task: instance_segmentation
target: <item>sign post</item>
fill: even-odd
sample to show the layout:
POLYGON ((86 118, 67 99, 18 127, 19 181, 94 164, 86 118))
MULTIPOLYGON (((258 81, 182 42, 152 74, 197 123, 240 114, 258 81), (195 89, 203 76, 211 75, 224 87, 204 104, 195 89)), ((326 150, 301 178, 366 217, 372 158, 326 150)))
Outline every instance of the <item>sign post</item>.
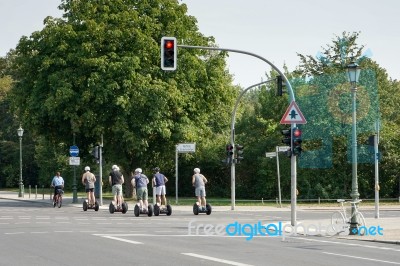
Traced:
POLYGON ((195 152, 196 146, 196 144, 194 143, 184 143, 176 145, 176 152, 175 156, 176 164, 176 175, 175 186, 176 192, 175 190, 176 198, 176 205, 178 202, 178 153, 191 153, 195 152))
MULTIPOLYGON (((78 157, 79 155, 79 149, 77 146, 73 145, 74 146, 71 146, 69 151, 70 155, 71 156, 69 162, 71 166, 72 164, 74 168, 74 172, 73 189, 73 203, 77 203, 77 192, 76 173, 76 165, 80 165, 80 157, 78 157)), ((74 140, 75 138, 75 133, 74 135, 74 140)), ((75 140, 74 141, 75 143, 75 140)))

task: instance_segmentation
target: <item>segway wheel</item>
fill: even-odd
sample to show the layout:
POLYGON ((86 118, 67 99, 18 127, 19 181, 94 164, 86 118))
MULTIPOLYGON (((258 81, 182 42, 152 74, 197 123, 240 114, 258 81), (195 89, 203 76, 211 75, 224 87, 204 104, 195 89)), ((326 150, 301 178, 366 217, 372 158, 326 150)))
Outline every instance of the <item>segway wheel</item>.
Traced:
POLYGON ((137 218, 140 214, 140 207, 136 204, 134 208, 134 214, 137 218))
POLYGON ((199 213, 199 206, 195 203, 193 206, 193 211, 194 215, 198 215, 199 213))
POLYGON ((206 214, 209 215, 211 214, 212 210, 212 209, 211 205, 207 203, 206 206, 206 214))
POLYGON ((111 202, 109 206, 109 211, 112 215, 115 211, 115 207, 113 203, 111 202))
POLYGON ((153 214, 153 207, 150 203, 148 206, 148 215, 150 218, 153 214))
POLYGON ((83 211, 87 211, 88 207, 87 201, 85 199, 83 202, 83 211))
POLYGON ((154 207, 154 214, 155 216, 159 216, 160 212, 160 206, 157 204, 155 204, 154 207))
POLYGON ((166 215, 169 216, 172 214, 172 207, 169 205, 167 205, 166 208, 167 208, 167 212, 166 215))
POLYGON ((95 209, 96 213, 99 209, 99 204, 96 200, 95 203, 94 211, 95 209))
POLYGON ((128 210, 128 204, 125 202, 123 202, 122 205, 122 213, 125 214, 128 210))

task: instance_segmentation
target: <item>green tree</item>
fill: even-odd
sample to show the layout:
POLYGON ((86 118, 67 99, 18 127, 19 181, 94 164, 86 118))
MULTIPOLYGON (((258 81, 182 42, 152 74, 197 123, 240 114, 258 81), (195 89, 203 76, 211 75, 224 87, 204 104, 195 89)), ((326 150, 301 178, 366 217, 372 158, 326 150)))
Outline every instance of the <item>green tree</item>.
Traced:
POLYGON ((80 1, 64 0, 60 6, 65 15, 59 19, 47 17, 43 29, 21 39, 16 49, 12 75, 17 82, 12 91, 14 108, 26 127, 38 136, 42 136, 50 143, 72 143, 73 133, 76 138, 76 144, 85 152, 104 135, 104 155, 109 164, 116 163, 121 164, 126 172, 138 166, 149 169, 156 165, 172 170, 176 142, 197 142, 198 147, 207 147, 208 142, 227 128, 230 107, 238 90, 231 85, 232 78, 226 70, 225 53, 179 49, 178 68, 175 72, 160 71, 160 40, 162 36, 176 36, 180 43, 195 45, 215 45, 213 38, 203 36, 198 30, 195 18, 187 15, 187 7, 175 0, 133 1, 122 0, 114 1, 80 1))

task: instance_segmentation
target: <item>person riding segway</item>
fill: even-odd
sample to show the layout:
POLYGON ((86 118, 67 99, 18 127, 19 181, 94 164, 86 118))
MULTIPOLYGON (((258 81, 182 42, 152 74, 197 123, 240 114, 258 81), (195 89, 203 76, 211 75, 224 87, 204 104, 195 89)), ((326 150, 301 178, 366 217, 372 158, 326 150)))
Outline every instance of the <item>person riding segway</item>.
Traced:
POLYGON ((205 213, 208 215, 210 215, 212 211, 212 208, 210 204, 206 203, 206 196, 205 185, 208 181, 204 175, 200 174, 200 169, 195 167, 194 171, 194 175, 192 177, 192 184, 195 188, 195 196, 197 197, 197 201, 193 206, 193 212, 196 216, 200 213, 205 213))
POLYGON ((114 200, 110 203, 109 208, 109 212, 111 213, 118 212, 122 212, 124 215, 128 210, 128 205, 124 200, 122 194, 122 185, 124 182, 124 178, 118 166, 113 164, 112 169, 112 170, 109 175, 109 182, 112 187, 112 192, 114 196, 114 200))
POLYGON ((168 203, 167 205, 166 193, 166 189, 165 184, 168 180, 164 175, 160 173, 160 168, 156 166, 153 170, 154 174, 153 175, 152 184, 154 188, 155 185, 156 191, 156 199, 157 197, 156 203, 154 206, 154 215, 157 216, 160 214, 165 214, 169 217, 172 213, 172 209, 171 207, 168 203))
POLYGON ((152 205, 148 204, 148 191, 147 186, 149 182, 149 181, 146 175, 142 174, 142 170, 141 168, 137 168, 131 182, 134 188, 135 187, 136 188, 136 192, 138 203, 135 205, 134 210, 134 214, 137 218, 140 214, 147 214, 150 218, 153 214, 153 209, 152 205))

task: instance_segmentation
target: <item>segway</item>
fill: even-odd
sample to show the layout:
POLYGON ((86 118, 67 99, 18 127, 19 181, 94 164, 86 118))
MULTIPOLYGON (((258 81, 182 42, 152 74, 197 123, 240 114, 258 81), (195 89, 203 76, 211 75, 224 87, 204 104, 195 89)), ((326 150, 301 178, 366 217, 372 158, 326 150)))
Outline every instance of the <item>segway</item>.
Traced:
POLYGON ((149 203, 147 210, 146 208, 142 208, 141 210, 140 205, 141 204, 137 203, 134 208, 134 214, 137 218, 140 214, 147 214, 150 218, 153 214, 153 206, 150 204, 149 203))
POLYGON ((207 213, 205 214, 210 215, 212 211, 212 209, 211 205, 207 203, 205 208, 202 208, 200 207, 198 202, 196 202, 193 206, 193 211, 194 215, 198 215, 200 213, 207 213))
POLYGON ((83 202, 83 211, 87 211, 89 209, 95 209, 93 210, 98 211, 99 209, 99 205, 97 199, 95 202, 94 206, 92 205, 91 207, 88 203, 88 201, 86 198, 83 202))
POLYGON ((157 202, 154 206, 154 214, 155 216, 159 216, 159 214, 167 214, 165 215, 170 216, 172 213, 172 209, 170 205, 168 204, 165 206, 160 206, 157 202))
POLYGON ((119 206, 115 206, 114 201, 110 202, 109 209, 109 211, 112 215, 115 212, 122 212, 124 215, 128 210, 128 204, 122 200, 123 201, 121 205, 119 206))

